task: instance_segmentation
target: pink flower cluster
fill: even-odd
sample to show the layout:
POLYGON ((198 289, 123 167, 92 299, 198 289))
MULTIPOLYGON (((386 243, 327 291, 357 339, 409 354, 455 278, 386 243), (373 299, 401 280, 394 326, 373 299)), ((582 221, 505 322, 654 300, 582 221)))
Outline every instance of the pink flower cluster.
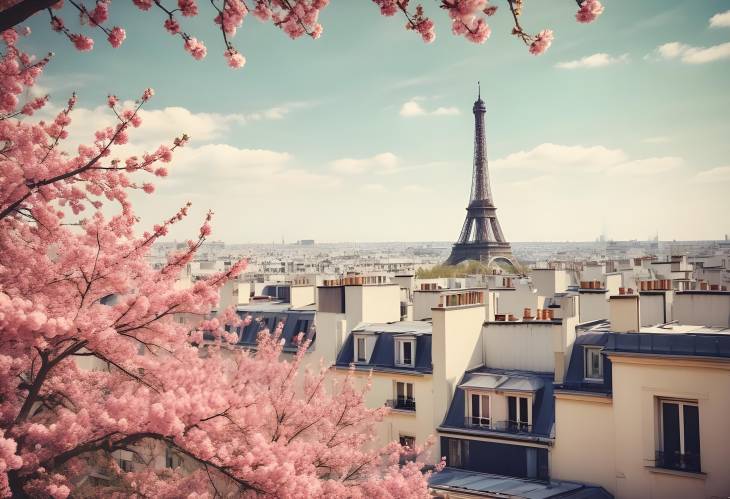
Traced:
POLYGON ((604 11, 604 7, 599 0, 585 0, 580 4, 580 8, 575 16, 577 21, 581 23, 590 23, 596 20, 604 11))
POLYGON ((228 64, 231 68, 240 68, 244 66, 246 62, 246 60, 244 56, 231 48, 226 50, 224 54, 227 60, 228 64))
MULTIPOLYGON (((323 29, 321 25, 317 22, 320 11, 328 5, 329 0, 297 0, 285 3, 283 2, 272 2, 270 6, 275 7, 271 12, 271 19, 275 25, 281 28, 290 38, 295 39, 305 34, 309 35, 313 38, 318 38, 321 34, 323 29)), ((257 15, 261 20, 266 11, 262 11, 261 15, 257 15)), ((257 9, 259 5, 257 2, 257 9)))
POLYGON ((111 31, 108 36, 108 40, 112 47, 116 48, 120 47, 122 43, 126 37, 126 33, 124 29, 119 27, 114 27, 111 31))
POLYGON ((442 6, 448 11, 449 16, 452 20, 452 32, 457 35, 464 36, 470 41, 477 43, 483 43, 487 40, 491 33, 491 29, 487 24, 483 16, 494 14, 494 9, 488 6, 486 0, 443 0, 442 6))
POLYGON ((191 37, 185 40, 184 46, 185 50, 191 54, 196 60, 202 60, 206 56, 207 52, 205 45, 194 37, 191 37))
POLYGON ((178 0, 178 6, 183 16, 192 17, 198 15, 198 8, 196 0, 178 0))
POLYGON ((82 51, 88 51, 93 50, 94 40, 86 36, 79 34, 70 34, 69 37, 72 42, 77 50, 82 51))
POLYGON ((534 55, 539 55, 545 52, 550 46, 554 38, 552 30, 546 29, 537 34, 531 44, 530 43, 529 52, 534 55))
POLYGON ((403 1, 401 0, 373 0, 374 3, 378 5, 380 9, 381 15, 389 17, 395 15, 399 10, 399 4, 403 4, 404 9, 406 4, 407 6, 408 0, 403 1))
POLYGON ((229 35, 235 35, 236 31, 242 24, 244 19, 248 12, 248 10, 245 4, 242 0, 228 0, 225 4, 225 6, 221 12, 215 17, 214 22, 219 25, 224 32, 229 35))

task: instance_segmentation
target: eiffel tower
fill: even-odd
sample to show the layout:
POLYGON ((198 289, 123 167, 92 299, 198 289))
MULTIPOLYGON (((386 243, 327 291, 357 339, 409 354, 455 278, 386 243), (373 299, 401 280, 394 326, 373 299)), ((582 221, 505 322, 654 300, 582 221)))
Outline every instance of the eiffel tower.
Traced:
POLYGON ((471 192, 465 221, 458 240, 454 245, 446 264, 454 265, 467 260, 475 260, 487 264, 495 260, 503 260, 514 266, 514 261, 510 244, 506 241, 497 217, 490 186, 487 159, 485 129, 485 120, 486 106, 480 95, 480 87, 478 87, 478 98, 473 107, 475 121, 474 154, 473 174, 471 192))

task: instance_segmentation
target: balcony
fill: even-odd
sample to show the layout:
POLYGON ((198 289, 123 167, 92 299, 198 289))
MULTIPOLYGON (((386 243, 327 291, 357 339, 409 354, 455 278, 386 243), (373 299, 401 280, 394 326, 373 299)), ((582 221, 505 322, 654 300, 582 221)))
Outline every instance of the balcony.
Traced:
POLYGON ((524 422, 506 421, 492 421, 488 418, 476 417, 469 417, 465 417, 465 427, 478 430, 493 431, 515 434, 533 434, 533 426, 524 422))
POLYGON ((697 473, 701 472, 700 457, 698 454, 680 454, 678 451, 674 452, 670 452, 656 451, 656 467, 660 468, 697 473))
POLYGON ((388 400, 386 401, 386 405, 391 408, 396 410, 403 411, 407 411, 416 412, 416 403, 414 398, 410 397, 397 397, 399 398, 388 400))

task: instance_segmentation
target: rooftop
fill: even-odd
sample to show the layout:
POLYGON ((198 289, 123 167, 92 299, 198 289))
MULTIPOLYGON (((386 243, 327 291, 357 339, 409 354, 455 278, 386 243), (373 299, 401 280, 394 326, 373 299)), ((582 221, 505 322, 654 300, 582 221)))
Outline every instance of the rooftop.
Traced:
POLYGON ((336 368, 348 368, 354 364, 357 370, 372 370, 376 372, 382 372, 421 375, 432 373, 431 340, 432 323, 427 321, 401 321, 388 323, 359 323, 348 336, 339 353, 335 364, 336 368), (395 341, 398 336, 403 336, 415 339, 414 367, 396 364, 395 353, 395 341), (354 355, 354 336, 358 334, 372 335, 376 337, 370 357, 367 362, 355 362, 354 355))
POLYGON ((452 468, 445 468, 444 470, 431 476, 428 482, 431 488, 495 497, 506 497, 530 499, 568 498, 595 499, 609 499, 613 497, 602 488, 586 485, 574 482, 560 481, 552 481, 548 482, 489 474, 452 468))

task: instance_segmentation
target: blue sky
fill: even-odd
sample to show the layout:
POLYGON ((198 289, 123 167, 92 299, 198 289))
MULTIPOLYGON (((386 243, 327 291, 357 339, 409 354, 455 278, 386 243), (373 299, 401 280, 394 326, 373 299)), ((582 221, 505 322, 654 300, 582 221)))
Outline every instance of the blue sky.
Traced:
POLYGON ((74 140, 82 141, 111 118, 102 106, 108 93, 132 100, 148 85, 156 90, 145 125, 132 136, 132 145, 119 153, 153 148, 168 137, 187 131, 193 138, 153 197, 141 196, 136 204, 144 224, 151 225, 189 199, 194 202, 193 220, 172 234, 179 239, 194 234, 194 226, 209 207, 216 211, 214 236, 229 242, 262 242, 311 238, 323 241, 453 240, 459 233, 470 188, 473 120, 471 109, 479 79, 487 106, 488 147, 493 190, 504 232, 510 241, 592 240, 604 230, 610 238, 645 238, 658 232, 662 239, 717 239, 730 232, 730 26, 710 27, 710 17, 730 10, 730 1, 651 1, 607 0, 605 13, 591 26, 574 22, 575 2, 526 2, 522 25, 531 32, 551 27, 557 36, 548 53, 536 58, 510 33, 510 20, 504 1, 491 21, 492 36, 483 46, 450 35, 446 16, 430 2, 426 4, 437 23, 437 40, 429 46, 403 27, 402 18, 383 18, 370 1, 335 0, 322 12, 323 37, 293 41, 271 25, 248 17, 234 41, 248 61, 243 70, 229 70, 222 56, 223 46, 204 1, 199 18, 182 20, 184 29, 207 43, 208 58, 197 62, 182 50, 180 39, 163 32, 158 11, 143 13, 121 1, 111 4, 112 21, 127 29, 127 41, 116 51, 99 35, 92 53, 76 53, 65 39, 47 29, 47 15, 39 14, 29 21, 34 34, 25 43, 37 53, 56 53, 41 84, 59 104, 73 88, 79 92, 79 108, 74 121, 74 140))

